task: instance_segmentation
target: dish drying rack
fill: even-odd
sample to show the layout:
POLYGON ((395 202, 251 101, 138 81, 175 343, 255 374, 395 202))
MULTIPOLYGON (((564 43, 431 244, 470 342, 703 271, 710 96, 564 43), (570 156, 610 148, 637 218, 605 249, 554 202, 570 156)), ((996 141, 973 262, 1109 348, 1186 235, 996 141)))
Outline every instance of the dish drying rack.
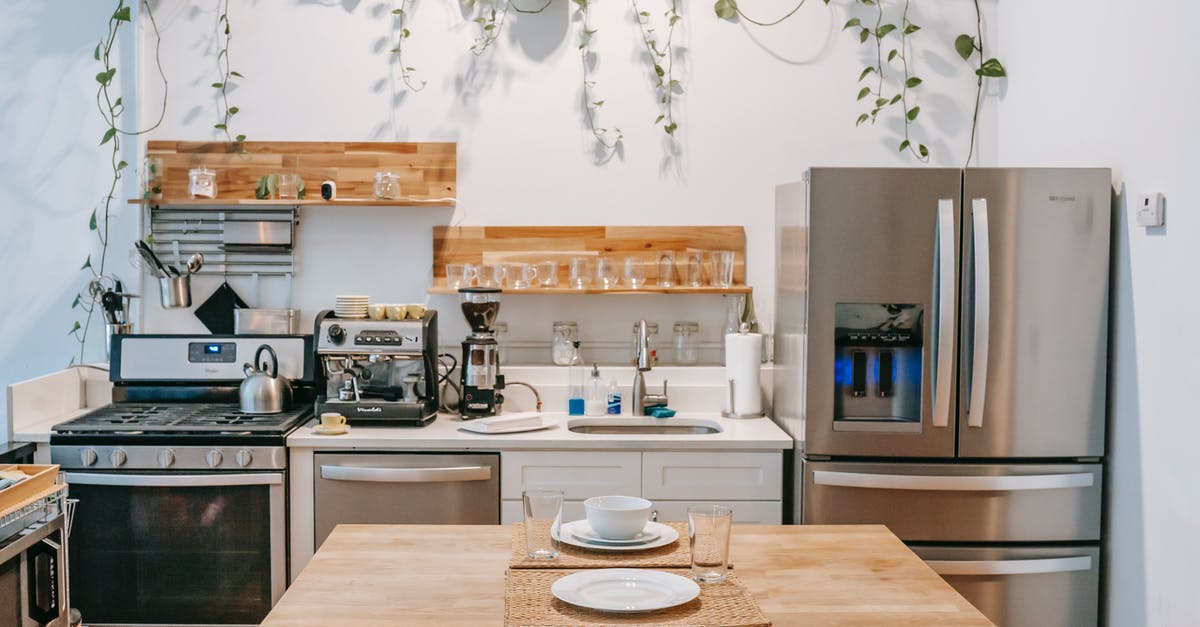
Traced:
POLYGON ((68 488, 61 473, 55 478, 58 489, 51 493, 40 497, 0 517, 0 546, 33 525, 51 520, 60 514, 65 513, 65 530, 68 537, 70 536, 74 513, 79 499, 68 499, 68 488))

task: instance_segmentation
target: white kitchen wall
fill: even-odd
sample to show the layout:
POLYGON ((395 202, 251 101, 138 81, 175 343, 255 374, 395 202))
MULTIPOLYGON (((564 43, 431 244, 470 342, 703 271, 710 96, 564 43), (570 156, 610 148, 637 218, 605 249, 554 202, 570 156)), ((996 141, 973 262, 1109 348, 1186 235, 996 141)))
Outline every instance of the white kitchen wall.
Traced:
MULTIPOLYGON (((765 31, 719 21, 708 3, 686 3, 678 42, 686 48, 677 147, 652 123, 658 112, 629 2, 597 2, 594 7, 597 97, 605 99, 600 122, 624 129, 625 149, 608 163, 597 165, 582 120, 577 28, 567 0, 553 0, 544 15, 512 15, 494 49, 477 58, 468 51, 476 31, 456 2, 416 2, 405 55, 427 87, 417 94, 406 91, 388 54, 396 35, 390 12, 399 2, 260 0, 231 6, 233 66, 248 77, 231 93, 230 102, 240 108, 232 127, 253 140, 316 140, 457 141, 459 206, 453 209, 305 208, 301 218, 293 301, 309 318, 339 293, 368 293, 382 301, 422 302, 430 279, 431 226, 442 224, 493 225, 554 224, 741 224, 747 229, 748 280, 756 289, 757 312, 768 329, 773 315, 773 185, 797 179, 812 164, 905 165, 911 161, 896 151, 895 124, 855 128, 857 79, 865 49, 840 29, 847 18, 846 7, 812 2, 782 26, 765 31)), ((913 6, 913 20, 925 27, 911 56, 923 84, 921 128, 939 164, 959 163, 965 155, 974 77, 952 53, 953 35, 974 25, 972 4, 966 0, 913 6)), ((548 340, 553 319, 578 319, 585 341, 623 341, 639 316, 659 322, 666 337, 674 320, 700 320, 704 337, 714 343, 724 316, 721 297, 511 297, 501 307, 513 340, 548 340)), ((167 42, 162 61, 172 82, 167 122, 153 137, 168 139, 213 139, 217 3, 163 1, 157 12, 167 42)), ((264 279, 254 295, 248 278, 229 281, 252 304, 283 305, 286 293, 279 279, 264 279)), ((148 307, 146 329, 202 330, 192 313, 148 307)), ((466 331, 453 296, 428 299, 442 312, 442 344, 455 344, 466 331)), ((989 108, 981 139, 985 161, 994 151, 994 126, 989 108)), ((154 82, 147 78, 143 114, 158 98, 154 82)), ((218 281, 197 282, 194 302, 202 301, 218 281)), ((657 17, 666 4, 642 2, 657 17)))
POLYGON ((998 7, 1003 58, 1012 77, 999 109, 999 158, 1002 163, 1111 166, 1119 196, 1114 242, 1114 297, 1109 484, 1108 613, 1114 627, 1200 625, 1196 567, 1200 560, 1196 531, 1200 526, 1200 473, 1194 463, 1200 434, 1194 385, 1187 380, 1198 344, 1188 333, 1200 304, 1195 273, 1200 264, 1200 190, 1195 183, 1200 167, 1194 118, 1200 93, 1192 28, 1200 19, 1200 4, 1167 0, 1137 2, 1065 0, 1056 3, 1007 2, 998 7), (1132 206, 1139 195, 1161 191, 1167 198, 1166 226, 1147 230, 1136 226, 1132 206))

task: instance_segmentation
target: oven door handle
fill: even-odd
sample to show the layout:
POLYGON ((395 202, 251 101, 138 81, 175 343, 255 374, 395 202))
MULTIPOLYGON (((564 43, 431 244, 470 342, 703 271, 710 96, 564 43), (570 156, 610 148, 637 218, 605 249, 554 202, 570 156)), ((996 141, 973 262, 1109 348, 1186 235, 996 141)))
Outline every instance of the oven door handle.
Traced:
POLYGON ((275 473, 224 474, 166 474, 160 475, 81 473, 69 473, 64 473, 67 484, 139 487, 200 487, 223 486, 274 485, 283 485, 283 474, 275 473))
POLYGON ((488 466, 389 468, 347 466, 335 466, 323 465, 320 469, 321 478, 330 480, 402 483, 486 481, 491 480, 492 468, 488 466))

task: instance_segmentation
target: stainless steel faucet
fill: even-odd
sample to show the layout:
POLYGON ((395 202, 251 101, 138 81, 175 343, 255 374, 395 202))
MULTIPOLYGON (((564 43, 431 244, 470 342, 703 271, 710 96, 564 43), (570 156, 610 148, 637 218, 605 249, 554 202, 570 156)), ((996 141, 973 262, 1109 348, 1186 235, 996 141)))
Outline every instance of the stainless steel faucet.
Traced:
POLYGON ((651 371, 652 363, 648 342, 648 326, 646 320, 640 320, 637 324, 637 340, 635 353, 636 363, 636 372, 632 388, 633 402, 632 412, 634 416, 644 416, 647 405, 652 406, 667 405, 669 401, 667 391, 667 381, 664 380, 662 394, 650 394, 646 392, 646 385, 643 373, 651 371))

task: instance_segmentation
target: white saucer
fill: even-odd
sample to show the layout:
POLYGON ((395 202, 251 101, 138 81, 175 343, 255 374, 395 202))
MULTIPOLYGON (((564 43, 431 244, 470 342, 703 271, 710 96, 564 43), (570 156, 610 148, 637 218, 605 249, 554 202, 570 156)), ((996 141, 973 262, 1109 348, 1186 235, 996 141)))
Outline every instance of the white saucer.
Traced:
POLYGON ((341 425, 327 426, 319 424, 313 427, 313 433, 320 435, 339 435, 347 433, 350 431, 350 426, 345 424, 341 425))
POLYGON ((490 428, 485 424, 480 424, 476 421, 465 421, 459 427, 459 429, 486 435, 525 432, 539 430, 548 428, 554 425, 545 423, 502 428, 490 428))
POLYGON ((594 543, 579 539, 579 535, 585 537, 595 533, 585 519, 561 523, 559 530, 553 534, 555 539, 570 545, 591 550, 604 551, 633 551, 650 549, 670 545, 679 539, 679 534, 673 527, 657 522, 648 522, 642 533, 658 535, 657 538, 643 543, 633 544, 611 544, 612 540, 607 544, 594 543))
POLYGON ((562 577, 552 584, 552 593, 559 599, 573 605, 606 612, 641 612, 675 607, 695 599, 700 593, 699 585, 693 580, 667 572, 652 570, 611 568, 586 570, 562 577))
POLYGON ((659 538, 661 534, 651 531, 647 531, 644 529, 633 538, 627 539, 611 539, 602 537, 589 527, 588 528, 575 530, 572 534, 575 538, 588 543, 606 546, 640 545, 649 543, 659 538))

